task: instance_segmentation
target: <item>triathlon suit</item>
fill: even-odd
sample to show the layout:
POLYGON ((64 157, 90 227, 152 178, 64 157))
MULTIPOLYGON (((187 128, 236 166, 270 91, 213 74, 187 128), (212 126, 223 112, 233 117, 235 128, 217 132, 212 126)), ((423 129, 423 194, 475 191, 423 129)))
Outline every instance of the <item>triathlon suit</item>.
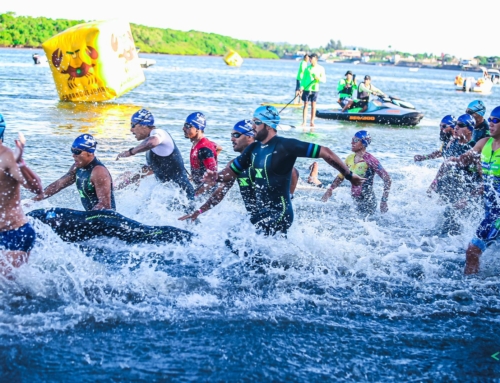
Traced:
POLYGON ((493 151, 492 147, 494 139, 490 138, 483 148, 481 155, 482 169, 484 186, 485 218, 480 224, 476 232, 475 238, 471 242, 483 251, 499 237, 500 231, 500 149, 493 151))
MULTIPOLYGON (((81 201, 84 209, 88 211, 93 209, 97 205, 99 201, 96 192, 95 188, 91 181, 91 176, 93 169, 97 166, 102 166, 106 168, 97 158, 93 158, 95 159, 87 166, 83 168, 78 168, 76 171, 76 186, 78 191, 80 195, 81 201)), ((116 207, 115 200, 113 190, 113 185, 111 180, 111 209, 115 211, 116 207)))
MULTIPOLYGON (((375 213, 377 207, 377 203, 373 189, 374 176, 377 174, 383 179, 389 176, 378 160, 372 155, 366 152, 363 156, 363 161, 355 163, 355 153, 350 154, 346 159, 345 163, 353 173, 365 178, 367 180, 360 186, 351 185, 351 194, 357 206, 357 209, 362 213, 371 215, 375 213)), ((345 178, 341 173, 337 176, 342 180, 345 178)))
POLYGON ((217 171, 217 150, 216 152, 217 145, 213 142, 204 137, 194 146, 192 148, 190 153, 191 175, 196 188, 202 185, 202 178, 206 170, 217 171))
POLYGON ((36 235, 35 231, 29 223, 27 223, 22 226, 16 229, 5 231, 0 232, 0 247, 3 250, 17 251, 28 252, 33 248, 36 235))
POLYGON ((238 177, 247 169, 249 170, 249 178, 253 182, 255 190, 256 213, 251 216, 251 222, 257 227, 258 231, 268 235, 273 235, 278 232, 286 232, 293 222, 294 216, 290 196, 291 175, 295 161, 299 157, 318 158, 322 146, 297 140, 275 136, 265 145, 257 141, 248 146, 243 153, 232 162, 231 168, 238 177))
MULTIPOLYGON (((477 189, 481 181, 481 177, 475 166, 471 166, 463 167, 457 165, 449 167, 449 168, 438 181, 436 191, 448 202, 455 203, 462 199, 462 198, 470 196, 473 191, 477 189)), ((470 143, 461 144, 457 138, 449 144, 446 150, 446 157, 458 157, 470 150, 474 146, 470 143)))
POLYGON ((489 125, 487 121, 488 120, 482 120, 484 121, 474 127, 471 142, 476 143, 481 139, 490 136, 489 125))
POLYGON ((171 181, 177 184, 182 189, 185 191, 189 199, 194 199, 194 190, 192 185, 189 181, 182 156, 178 148, 169 133, 161 129, 153 129, 150 134, 150 137, 155 136, 160 138, 161 142, 160 144, 146 153, 146 158, 148 166, 152 169, 156 178, 159 182, 164 183, 171 181))
POLYGON ((240 191, 245 207, 247 211, 252 217, 257 213, 257 206, 256 199, 255 186, 250 178, 248 169, 237 175, 237 180, 240 191))
POLYGON ((52 228, 54 232, 67 242, 78 242, 97 237, 106 237, 117 238, 130 244, 139 243, 150 243, 181 242, 190 241, 193 233, 170 226, 150 226, 139 223, 111 210, 89 211, 79 211, 62 208, 50 208, 48 209, 40 209, 29 212, 27 215, 39 220, 52 228))

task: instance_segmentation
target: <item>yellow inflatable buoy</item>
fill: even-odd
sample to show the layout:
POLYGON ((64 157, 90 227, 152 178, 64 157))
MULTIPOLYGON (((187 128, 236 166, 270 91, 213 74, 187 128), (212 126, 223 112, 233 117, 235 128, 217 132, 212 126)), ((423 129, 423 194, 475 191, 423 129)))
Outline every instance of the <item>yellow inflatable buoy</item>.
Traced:
POLYGON ((112 99, 120 96, 143 83, 145 79, 131 32, 129 23, 117 20, 110 21, 92 22, 77 25, 66 30, 51 38, 42 44, 51 69, 58 94, 61 101, 103 101, 112 99))
POLYGON ((460 75, 456 76, 455 81, 455 85, 460 86, 464 85, 463 84, 464 79, 463 78, 460 73, 460 75))
POLYGON ((241 66, 243 62, 243 58, 236 52, 234 50, 230 50, 224 57, 223 59, 224 61, 228 66, 239 67, 241 66))

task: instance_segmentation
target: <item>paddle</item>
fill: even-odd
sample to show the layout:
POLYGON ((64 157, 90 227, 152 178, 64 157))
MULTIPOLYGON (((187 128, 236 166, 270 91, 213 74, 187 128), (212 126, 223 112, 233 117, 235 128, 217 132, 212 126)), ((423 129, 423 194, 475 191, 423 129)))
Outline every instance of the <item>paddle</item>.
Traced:
MULTIPOLYGON (((279 111, 279 114, 281 114, 281 112, 285 109, 295 100, 297 96, 293 96, 295 97, 287 103, 287 105, 280 110, 282 111, 279 111)), ((304 89, 307 88, 315 82, 317 81, 315 80, 314 80, 308 84, 308 85, 304 87, 304 89)))

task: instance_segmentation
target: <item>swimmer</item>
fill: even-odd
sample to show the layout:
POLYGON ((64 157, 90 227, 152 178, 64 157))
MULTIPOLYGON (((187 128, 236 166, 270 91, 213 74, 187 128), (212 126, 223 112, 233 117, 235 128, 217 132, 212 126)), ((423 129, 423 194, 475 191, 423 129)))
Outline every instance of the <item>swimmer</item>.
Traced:
POLYGON ((447 115, 442 118, 440 125, 440 133, 439 138, 442 143, 441 148, 427 155, 414 155, 414 161, 418 162, 431 159, 442 158, 446 158, 450 157, 447 150, 449 142, 453 140, 453 134, 456 124, 456 118, 451 115, 447 115))
POLYGON ((4 136, 6 125, 4 118, 0 113, 0 209, 1 213, 0 218, 0 273, 10 279, 12 267, 19 267, 28 261, 30 251, 33 247, 36 235, 34 230, 28 221, 21 207, 21 186, 36 194, 43 194, 43 188, 40 178, 26 164, 22 157, 25 143, 24 137, 19 133, 19 140, 15 140, 16 148, 15 152, 4 145, 4 136))
POLYGON ((488 122, 483 118, 486 112, 486 108, 482 100, 473 100, 467 107, 465 113, 470 115, 475 121, 475 126, 474 133, 472 137, 472 140, 474 144, 483 138, 490 136, 489 126, 488 122))
POLYGON ((470 242, 466 251, 465 274, 475 274, 479 272, 480 264, 480 257, 485 250, 499 238, 500 234, 500 106, 498 106, 492 111, 488 120, 491 137, 481 138, 472 149, 459 157, 449 159, 463 166, 469 166, 481 163, 482 169, 484 192, 484 199, 485 217, 476 230, 475 236, 470 242))
POLYGON ((54 232, 67 242, 79 242, 98 237, 104 237, 117 238, 129 244, 144 243, 152 243, 179 242, 184 243, 191 240, 193 233, 170 226, 150 226, 142 224, 113 211, 79 211, 62 208, 50 208, 48 209, 40 209, 29 212, 27 215, 32 217, 50 226, 54 232))
MULTIPOLYGON (((382 178, 384 185, 384 189, 380 204, 380 210, 383 214, 388 211, 388 207, 387 203, 391 185, 391 179, 389 175, 375 157, 366 151, 368 146, 371 142, 371 138, 367 131, 363 130, 357 132, 352 139, 351 149, 354 153, 347 157, 345 163, 351 172, 367 180, 361 185, 352 185, 351 190, 351 194, 356 204, 357 208, 361 213, 370 215, 374 214, 377 206, 375 195, 373 189, 373 182, 375 174, 382 178)), ((322 201, 326 202, 332 195, 333 190, 337 188, 343 181, 346 176, 339 174, 322 197, 322 201)))
MULTIPOLYGON (((443 227, 443 232, 451 235, 459 234, 460 228, 457 218, 477 207, 480 201, 482 193, 482 182, 481 175, 478 171, 481 165, 479 162, 468 166, 463 166, 455 162, 446 161, 440 168, 436 177, 436 191, 440 196, 442 200, 449 204, 446 208, 444 215, 445 219, 443 227)), ((473 148, 471 141, 473 134, 475 122, 471 115, 466 114, 459 117, 455 128, 455 140, 450 143, 448 152, 458 157, 473 148)))
POLYGON ((223 149, 203 135, 206 128, 206 118, 201 112, 196 112, 191 114, 187 117, 183 127, 185 138, 188 138, 193 144, 190 154, 191 175, 196 191, 196 195, 201 194, 207 190, 201 188, 203 175, 207 169, 208 170, 217 171, 218 161, 217 163, 218 154, 223 149))
POLYGON ((113 184, 111 175, 103 163, 96 158, 94 153, 96 149, 97 143, 92 135, 88 134, 82 134, 75 139, 72 145, 71 150, 74 162, 67 174, 51 184, 46 188, 43 193, 32 199, 38 201, 51 197, 67 187, 75 183, 80 195, 81 202, 85 210, 115 210, 116 208, 113 190, 113 184))
POLYGON ((142 142, 138 145, 119 154, 116 159, 125 158, 137 155, 139 153, 146 152, 146 157, 147 165, 143 166, 140 173, 127 176, 124 181, 120 182, 117 189, 120 189, 132 183, 137 183, 142 178, 154 174, 157 180, 163 183, 171 181, 175 183, 186 192, 187 198, 194 199, 194 191, 193 187, 189 181, 182 156, 175 142, 169 133, 162 129, 156 128, 154 117, 152 113, 145 109, 141 109, 135 113, 131 118, 131 131, 137 140, 142 142))
POLYGON ((280 119, 278 111, 273 106, 261 106, 255 110, 252 122, 256 141, 248 146, 243 153, 228 164, 225 169, 218 173, 209 170, 205 173, 203 181, 212 185, 218 182, 230 182, 246 171, 255 186, 255 198, 258 212, 251 217, 251 222, 256 226, 257 230, 265 235, 273 235, 277 233, 285 234, 293 222, 293 209, 291 204, 290 193, 291 178, 295 161, 298 157, 315 158, 322 158, 331 166, 343 173, 348 180, 355 185, 361 185, 364 179, 352 173, 346 165, 329 149, 315 144, 277 136, 277 129, 280 119))
MULTIPOLYGON (((208 199, 200 208, 191 214, 183 216, 178 220, 193 220, 197 219, 199 215, 211 209, 221 202, 230 189, 237 180, 240 192, 247 212, 252 216, 258 212, 255 196, 255 190, 253 182, 249 176, 248 170, 245 170, 233 179, 227 182, 221 182, 217 188, 208 199)), ((233 150, 238 153, 242 153, 248 146, 255 142, 252 120, 242 120, 235 125, 231 134, 231 141, 233 146, 233 150)), ((298 181, 298 171, 294 168, 290 190, 292 196, 298 181)))

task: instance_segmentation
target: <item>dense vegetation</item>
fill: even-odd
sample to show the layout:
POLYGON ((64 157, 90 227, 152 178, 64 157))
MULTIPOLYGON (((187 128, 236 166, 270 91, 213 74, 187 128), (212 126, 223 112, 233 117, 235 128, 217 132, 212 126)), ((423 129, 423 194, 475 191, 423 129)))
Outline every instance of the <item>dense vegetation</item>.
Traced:
MULTIPOLYGON (((192 31, 186 32, 175 30, 149 27, 131 24, 132 33, 136 43, 136 47, 140 48, 142 52, 187 55, 224 55, 230 49, 236 50, 242 57, 265 58, 279 58, 275 53, 262 49, 252 42, 235 39, 217 34, 192 31)), ((52 19, 41 17, 31 17, 17 16, 12 13, 0 14, 0 46, 15 47, 40 47, 44 41, 70 27, 83 22, 83 20, 76 20, 52 19)))
MULTIPOLYGON (((194 31, 187 32, 170 29, 164 29, 131 24, 132 32, 136 43, 136 47, 147 53, 158 53, 188 55, 223 55, 230 49, 236 50, 242 57, 263 58, 270 58, 291 57, 299 51, 322 53, 332 52, 343 48, 341 41, 331 39, 324 47, 312 48, 305 44, 296 44, 265 42, 254 43, 249 41, 239 40, 217 34, 194 31)), ((72 26, 85 22, 84 20, 51 19, 43 17, 33 17, 17 16, 12 12, 0 14, 0 46, 13 47, 40 47, 44 41, 72 26)), ((434 58, 440 61, 441 57, 426 53, 413 54, 392 50, 390 46, 388 50, 372 50, 360 48, 360 52, 371 52, 371 61, 385 61, 387 56, 398 54, 402 57, 413 56, 416 61, 434 58)), ((482 66, 492 63, 500 63, 500 57, 492 57, 476 56, 482 66)), ((443 59, 445 63, 456 62, 456 57, 446 54, 443 59)))

